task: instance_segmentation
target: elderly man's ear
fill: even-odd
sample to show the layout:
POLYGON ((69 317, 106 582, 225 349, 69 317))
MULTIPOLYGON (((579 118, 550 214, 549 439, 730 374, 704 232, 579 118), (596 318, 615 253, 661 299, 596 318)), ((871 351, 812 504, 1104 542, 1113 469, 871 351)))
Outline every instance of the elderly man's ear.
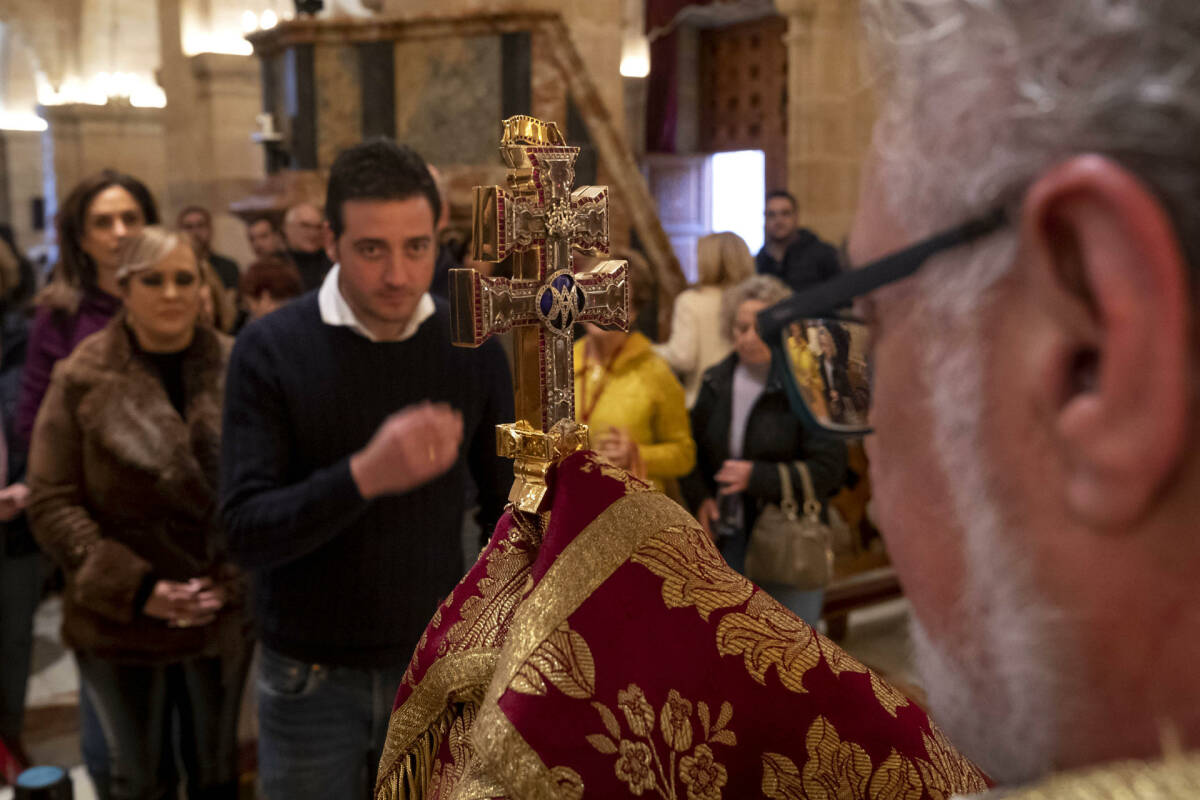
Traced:
POLYGON ((1166 210, 1143 183, 1110 159, 1082 155, 1064 163, 1042 177, 1030 188, 1019 220, 1025 265, 1041 290, 1037 296, 1056 334, 1054 345, 1034 356, 1044 362, 1034 366, 1049 380, 1051 435, 1064 475, 1061 500, 1075 519, 1099 530, 1126 531, 1148 513, 1175 476, 1190 447, 1185 440, 1194 411, 1192 396, 1194 361, 1191 296, 1186 261, 1166 210))

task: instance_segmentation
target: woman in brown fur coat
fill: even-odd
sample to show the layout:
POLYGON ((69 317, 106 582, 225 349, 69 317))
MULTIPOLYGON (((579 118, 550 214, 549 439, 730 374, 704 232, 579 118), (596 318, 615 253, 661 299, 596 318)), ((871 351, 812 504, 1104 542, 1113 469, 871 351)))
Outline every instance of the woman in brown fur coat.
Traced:
POLYGON ((62 637, 77 654, 83 685, 97 708, 110 752, 112 798, 174 797, 177 787, 158 786, 159 763, 178 747, 190 798, 236 797, 236 717, 249 652, 242 577, 226 560, 216 512, 221 405, 231 340, 199 322, 201 281, 193 252, 177 234, 152 226, 129 242, 118 274, 125 310, 57 366, 35 425, 30 457, 30 518, 37 540, 67 573, 62 637))

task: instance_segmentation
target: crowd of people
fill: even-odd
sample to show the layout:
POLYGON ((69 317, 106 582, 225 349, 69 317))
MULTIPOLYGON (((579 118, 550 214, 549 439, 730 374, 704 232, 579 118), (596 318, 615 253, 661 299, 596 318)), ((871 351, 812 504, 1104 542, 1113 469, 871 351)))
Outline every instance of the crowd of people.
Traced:
MULTIPOLYGON (((1200 784, 1194 633, 1197 508, 1195 266, 1197 262, 1195 50, 1200 17, 1192 4, 1113 2, 1093 15, 1066 4, 895 3, 876 9, 871 48, 894 72, 880 90, 880 121, 849 246, 855 273, 839 272, 837 252, 795 227, 795 201, 781 193, 767 199, 768 241, 753 273, 735 240, 706 240, 701 281, 679 300, 679 330, 657 351, 642 334, 591 329, 576 350, 578 407, 607 457, 688 500, 736 568, 764 509, 804 473, 825 497, 845 480, 845 454, 783 407, 799 403, 818 426, 864 433, 854 335, 787 297, 821 280, 826 313, 854 301, 870 336, 876 503, 913 609, 915 640, 934 718, 1003 785, 1022 785, 1066 770, 1093 770, 1012 796, 1194 797, 1200 784), (769 372, 762 311, 775 302, 792 375, 769 372)), ((63 635, 79 661, 84 758, 103 798, 164 797, 184 778, 188 797, 232 797, 234 719, 252 644, 258 644, 259 770, 267 797, 368 796, 391 700, 416 636, 459 573, 461 506, 470 477, 485 530, 500 512, 513 473, 495 454, 492 425, 512 418, 511 380, 499 347, 451 349, 447 305, 432 296, 442 198, 426 164, 402 146, 373 142, 344 151, 332 167, 325 207, 297 206, 285 216, 283 238, 257 220, 250 233, 265 258, 293 267, 308 294, 262 313, 231 342, 223 333, 204 215, 189 209, 187 232, 163 229, 154 199, 135 178, 108 172, 86 180, 64 199, 57 222, 61 258, 42 288, 8 234, 0 251, 0 412, 4 413, 2 734, 11 746, 19 735, 39 545, 65 575, 63 635)), ((838 783, 863 795, 873 757, 823 725, 804 770, 775 771, 771 791, 817 794, 838 783)), ((869 791, 941 796, 923 768, 894 756, 869 791)), ((686 760, 691 780, 715 797, 727 775, 707 755, 686 760)), ((640 690, 621 705, 631 726, 655 727, 640 690)), ((783 603, 811 615, 818 598, 768 585, 783 603)), ((256 301, 298 281, 276 277, 244 284, 256 301)), ((662 728, 694 738, 664 710, 662 728)))
MULTIPOLYGON (((14 758, 24 759, 20 736, 34 611, 44 590, 44 554, 62 574, 62 642, 73 651, 80 673, 81 750, 100 797, 117 799, 170 796, 182 781, 192 799, 236 796, 238 707, 256 646, 260 785, 266 797, 368 797, 384 740, 391 698, 429 616, 461 575, 463 507, 470 496, 480 529, 489 532, 505 506, 513 465, 495 455, 494 426, 513 418, 511 372, 498 342, 473 351, 451 347, 447 302, 431 289, 455 261, 437 242, 450 207, 433 170, 403 145, 372 141, 343 151, 331 170, 324 210, 308 202, 250 221, 245 230, 255 259, 244 268, 213 250, 212 215, 189 205, 165 228, 155 198, 136 177, 107 171, 83 180, 65 199, 56 220, 60 259, 42 285, 11 239, 0 254, 3 331, 0 391, 6 450, 0 512, 4 522, 0 740, 14 758)), ((842 445, 812 438, 785 410, 780 389, 768 376, 770 353, 754 331, 753 314, 790 291, 775 274, 759 275, 744 241, 720 232, 698 242, 699 282, 677 298, 671 339, 653 344, 655 279, 639 254, 629 254, 635 312, 629 333, 588 324, 575 350, 578 419, 591 427, 597 452, 690 505, 738 569, 759 507, 781 499, 776 463, 807 462, 823 497, 841 487, 846 469, 842 445)), ((813 623, 820 617, 820 594, 776 586, 776 596, 813 623)), ((812 239, 794 232, 768 240, 788 265, 812 239)))

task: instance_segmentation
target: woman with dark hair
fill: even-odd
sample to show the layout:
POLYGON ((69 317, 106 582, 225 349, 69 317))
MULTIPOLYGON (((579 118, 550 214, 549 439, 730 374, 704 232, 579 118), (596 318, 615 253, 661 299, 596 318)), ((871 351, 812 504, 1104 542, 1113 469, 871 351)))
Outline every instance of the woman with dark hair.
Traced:
POLYGON ((28 352, 15 421, 17 437, 27 442, 55 362, 68 355, 83 338, 101 329, 121 307, 116 276, 122 245, 146 225, 159 222, 156 204, 146 187, 135 177, 107 170, 84 179, 68 194, 55 219, 60 256, 47 286, 34 298, 37 311, 30 330, 28 352))
MULTIPOLYGON (((70 354, 81 340, 103 328, 122 306, 116 274, 124 244, 146 226, 159 221, 157 206, 147 188, 137 178, 106 169, 79 182, 64 200, 55 219, 60 256, 49 282, 33 300, 37 308, 30 330, 14 422, 15 445, 23 447, 29 443, 37 413, 50 382, 51 373, 56 363, 70 354)), ((108 798, 107 750, 87 694, 80 697, 81 751, 100 800, 108 798)))
POLYGON ((228 562, 217 516, 218 467, 225 372, 232 341, 201 319, 201 275, 195 255, 182 235, 153 226, 128 242, 116 273, 125 308, 99 332, 85 339, 56 369, 34 429, 29 468, 30 522, 40 545, 64 569, 63 641, 75 651, 84 689, 99 716, 108 750, 111 798, 133 800, 178 796, 173 776, 165 779, 161 764, 178 753, 189 799, 237 798, 236 733, 241 690, 250 651, 242 574, 228 562))

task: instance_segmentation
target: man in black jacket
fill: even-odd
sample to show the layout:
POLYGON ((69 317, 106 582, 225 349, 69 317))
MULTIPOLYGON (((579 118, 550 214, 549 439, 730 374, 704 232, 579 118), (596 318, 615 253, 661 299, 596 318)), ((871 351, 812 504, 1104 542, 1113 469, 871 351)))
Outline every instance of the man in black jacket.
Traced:
POLYGON ((799 291, 808 286, 826 279, 838 271, 838 258, 836 249, 805 228, 798 228, 796 224, 796 201, 790 193, 779 189, 768 194, 765 207, 765 242, 755 259, 757 273, 771 275, 780 278, 794 291, 799 291))
POLYGON ((332 264, 324 242, 325 223, 321 212, 313 203, 302 202, 289 207, 285 213, 282 231, 288 256, 299 271, 306 291, 320 287, 332 264))
POLYGON ((241 272, 236 261, 212 251, 211 246, 213 231, 211 214, 206 208, 192 205, 182 210, 177 219, 178 227, 187 234, 198 259, 207 261, 226 289, 236 291, 241 272))
POLYGON ((436 248, 437 189, 419 155, 392 142, 376 141, 349 148, 333 164, 328 188, 326 242, 335 263, 318 290, 247 326, 237 341, 229 367, 223 438, 222 511, 232 553, 252 575, 261 652, 259 671, 259 769, 264 795, 273 798, 369 798, 395 692, 418 639, 439 603, 460 578, 463 558, 460 530, 468 470, 478 490, 479 526, 489 532, 501 513, 512 481, 512 467, 496 456, 494 425, 513 419, 511 380, 501 348, 492 342, 476 350, 451 347, 448 305, 429 295, 436 248))

